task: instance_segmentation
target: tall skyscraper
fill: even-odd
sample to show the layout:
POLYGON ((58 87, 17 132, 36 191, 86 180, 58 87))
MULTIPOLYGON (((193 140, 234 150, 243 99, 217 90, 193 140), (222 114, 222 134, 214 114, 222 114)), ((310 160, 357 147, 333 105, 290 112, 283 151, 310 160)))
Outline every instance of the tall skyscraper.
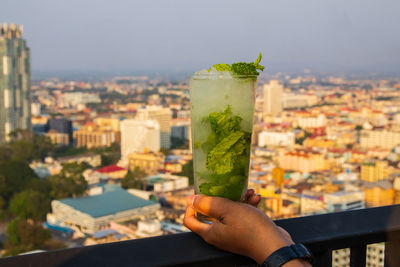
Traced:
POLYGON ((264 105, 263 114, 266 115, 270 115, 275 116, 281 112, 282 110, 282 98, 283 86, 276 80, 271 80, 269 83, 264 85, 264 105))
POLYGON ((158 152, 160 148, 160 127, 158 122, 154 120, 123 120, 120 125, 121 129, 121 152, 122 160, 127 160, 129 154, 136 152, 140 153, 147 152, 158 152))
POLYGON ((73 133, 72 121, 62 117, 58 117, 56 118, 50 118, 47 123, 47 128, 49 131, 53 130, 59 133, 63 133, 68 135, 69 142, 71 145, 72 141, 73 133))
POLYGON ((11 24, 0 24, 0 143, 7 141, 9 133, 18 129, 31 129, 30 79, 30 52, 25 40, 22 37, 23 28, 19 25, 11 24))
POLYGON ((168 108, 164 108, 160 106, 146 106, 145 108, 139 109, 137 114, 137 118, 141 120, 155 120, 159 122, 160 128, 160 147, 169 149, 171 145, 171 127, 172 111, 168 108))

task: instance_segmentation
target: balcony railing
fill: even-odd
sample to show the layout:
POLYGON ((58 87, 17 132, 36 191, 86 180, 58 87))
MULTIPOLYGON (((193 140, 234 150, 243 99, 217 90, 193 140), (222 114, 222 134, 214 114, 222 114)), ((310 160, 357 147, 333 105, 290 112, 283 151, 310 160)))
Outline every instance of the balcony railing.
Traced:
MULTIPOLYGON (((12 257, 0 259, 0 266, 78 266, 147 266, 258 266, 255 262, 248 258, 219 250, 207 244, 203 240, 193 233, 179 234, 149 238, 67 249, 12 257)), ((316 259, 314 266, 328 267, 332 265, 332 250, 344 248, 350 248, 350 266, 366 266, 366 245, 372 243, 385 242, 385 266, 395 267, 400 265, 400 205, 382 207, 303 217, 276 221, 276 223, 289 231, 295 241, 305 244, 312 252, 316 259)))

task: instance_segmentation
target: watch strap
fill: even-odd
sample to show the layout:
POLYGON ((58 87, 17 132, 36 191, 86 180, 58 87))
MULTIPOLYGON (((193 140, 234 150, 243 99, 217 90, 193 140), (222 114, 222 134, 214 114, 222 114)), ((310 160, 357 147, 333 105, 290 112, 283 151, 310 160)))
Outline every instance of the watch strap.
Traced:
POLYGON ((262 266, 267 267, 280 267, 287 262, 291 260, 299 258, 302 259, 309 261, 311 264, 312 260, 312 256, 311 254, 305 246, 299 243, 289 246, 283 247, 279 249, 274 252, 266 259, 262 265, 262 266))

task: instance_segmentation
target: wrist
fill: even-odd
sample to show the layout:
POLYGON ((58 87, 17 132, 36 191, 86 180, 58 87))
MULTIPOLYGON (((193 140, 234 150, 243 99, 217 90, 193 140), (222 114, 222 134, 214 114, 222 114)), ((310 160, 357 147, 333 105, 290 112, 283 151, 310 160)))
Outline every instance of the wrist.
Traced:
POLYGON ((309 262, 302 259, 294 259, 282 265, 281 267, 312 267, 311 263, 309 263, 309 262))
POLYGON ((274 252, 263 262, 262 266, 271 267, 307 267, 311 266, 310 264, 313 260, 311 253, 303 244, 299 243, 281 248, 274 252))
POLYGON ((261 264, 274 252, 283 247, 289 246, 295 243, 291 240, 289 240, 278 235, 268 235, 270 236, 266 238, 262 238, 263 242, 259 243, 255 248, 254 252, 250 257, 254 259, 257 263, 261 264))

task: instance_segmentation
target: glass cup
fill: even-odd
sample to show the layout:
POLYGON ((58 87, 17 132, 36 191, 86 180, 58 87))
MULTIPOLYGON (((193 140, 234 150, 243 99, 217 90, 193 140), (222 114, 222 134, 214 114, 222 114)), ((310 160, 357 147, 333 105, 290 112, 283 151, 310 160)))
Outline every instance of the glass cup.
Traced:
MULTIPOLYGON (((216 72, 208 73, 203 71, 190 77, 190 85, 191 125, 192 134, 195 193, 216 197, 222 197, 237 201, 243 200, 247 190, 250 156, 251 138, 252 132, 257 76, 236 76, 226 72, 216 72)), ((197 214, 198 219, 209 222, 213 220, 202 214, 197 214)))

